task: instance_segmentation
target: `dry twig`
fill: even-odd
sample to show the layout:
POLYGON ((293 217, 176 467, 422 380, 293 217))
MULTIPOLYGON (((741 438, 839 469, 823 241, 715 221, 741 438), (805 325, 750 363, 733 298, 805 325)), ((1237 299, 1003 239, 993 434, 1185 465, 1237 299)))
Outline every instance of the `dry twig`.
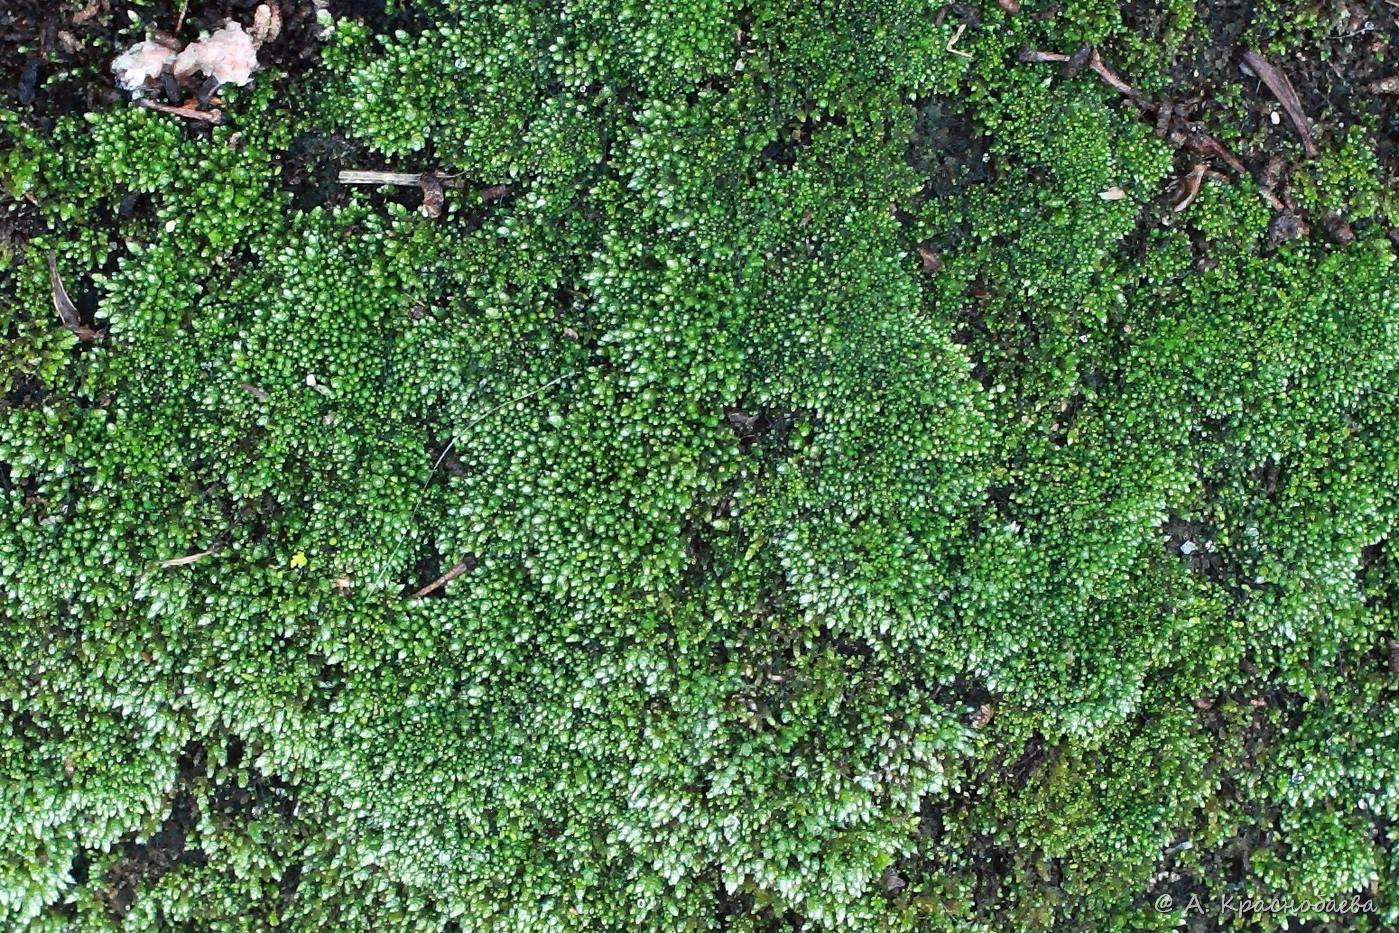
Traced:
POLYGON ((412 598, 422 598, 430 594, 462 574, 476 567, 478 562, 474 556, 469 555, 437 579, 415 592, 412 598))
POLYGON ((199 552, 176 558, 164 560, 160 562, 160 566, 166 568, 190 565, 216 553, 216 548, 211 548, 199 552))
POLYGON ((960 23, 946 46, 946 51, 953 54, 967 58, 972 58, 971 53, 955 48, 958 42, 968 27, 966 23, 960 23))
POLYGON ((423 202, 419 210, 425 217, 434 218, 440 216, 444 205, 444 188, 461 188, 463 183, 459 178, 430 171, 418 173, 369 170, 347 170, 340 171, 338 179, 341 184, 388 185, 420 188, 423 194, 423 202))
POLYGON ((223 113, 218 109, 203 111, 189 105, 175 106, 163 104, 147 99, 142 99, 136 102, 147 109, 178 116, 192 120, 207 122, 213 125, 220 125, 223 121, 223 113))

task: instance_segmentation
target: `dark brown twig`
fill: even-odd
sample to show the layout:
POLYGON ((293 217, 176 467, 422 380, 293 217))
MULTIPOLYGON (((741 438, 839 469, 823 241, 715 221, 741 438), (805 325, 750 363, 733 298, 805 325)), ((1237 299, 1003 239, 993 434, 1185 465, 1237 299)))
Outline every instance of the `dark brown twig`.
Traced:
POLYGON ((1217 157, 1223 161, 1238 174, 1247 175, 1247 170, 1241 161, 1229 150, 1211 136, 1197 129, 1193 129, 1185 135, 1184 143, 1190 148, 1203 155, 1217 157))
POLYGON ((1304 150, 1309 158, 1315 158, 1318 154, 1312 131, 1299 99, 1291 83, 1285 74, 1266 60, 1262 55, 1254 51, 1246 51, 1243 57, 1243 64, 1265 84, 1273 95, 1277 99, 1301 138, 1304 150))

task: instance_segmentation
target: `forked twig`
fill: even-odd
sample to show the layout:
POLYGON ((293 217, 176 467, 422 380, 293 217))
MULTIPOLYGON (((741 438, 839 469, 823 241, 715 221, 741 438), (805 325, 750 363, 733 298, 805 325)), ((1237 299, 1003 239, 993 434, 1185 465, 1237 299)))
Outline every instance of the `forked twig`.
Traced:
POLYGON ((959 24, 953 35, 946 45, 946 52, 967 58, 973 57, 969 52, 955 48, 967 28, 967 23, 964 22, 959 24))

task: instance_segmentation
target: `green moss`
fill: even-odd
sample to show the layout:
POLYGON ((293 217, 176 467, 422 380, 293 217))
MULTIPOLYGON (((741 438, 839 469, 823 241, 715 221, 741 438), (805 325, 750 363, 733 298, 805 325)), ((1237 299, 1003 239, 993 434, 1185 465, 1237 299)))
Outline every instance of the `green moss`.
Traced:
MULTIPOLYGON (((940 11, 939 4, 466 4, 417 4, 392 36, 339 18, 307 80, 270 72, 223 103, 232 124, 205 132, 121 102, 47 125, 0 112, 2 206, 26 225, 0 271, 6 394, 0 405, 0 706, 0 834, 18 842, 0 872, 0 917, 15 928, 745 930, 1173 929, 1161 893, 1375 897, 1369 929, 1392 927, 1397 748, 1392 732, 1396 411, 1398 305, 1386 170, 1363 123, 1290 176, 1299 214, 1347 218, 1355 242, 1269 237, 1274 214, 1250 180, 1210 177, 1184 210, 1175 184, 1192 165, 1097 77, 1018 62, 1018 49, 1141 48, 1145 87, 1161 87, 1167 64, 1102 1, 940 11), (414 212, 411 191, 346 190, 310 209, 288 189, 382 162, 449 176, 440 217, 414 212), (54 312, 49 256, 69 294, 105 336, 83 342, 54 312), (311 163, 335 133, 348 161, 311 163)), ((1158 17, 1175 45, 1204 27, 1177 3, 1158 17)))

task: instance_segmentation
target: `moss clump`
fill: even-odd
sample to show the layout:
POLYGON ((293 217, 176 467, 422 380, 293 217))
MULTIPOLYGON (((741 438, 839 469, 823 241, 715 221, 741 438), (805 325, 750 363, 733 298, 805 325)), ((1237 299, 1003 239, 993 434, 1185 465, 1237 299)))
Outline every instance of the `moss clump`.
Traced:
MULTIPOLYGON (((1336 135, 1280 189, 1315 231, 1288 239, 1255 180, 1217 172, 1185 206, 1180 187, 1197 160, 1095 77, 1019 61, 1019 49, 1150 48, 1116 4, 900 4, 467 4, 442 0, 395 13, 386 35, 347 15, 333 20, 316 64, 226 96, 230 124, 207 130, 119 102, 46 122, 21 109, 0 113, 0 178, 13 228, 0 283, 5 397, 0 406, 0 701, 10 725, 0 732, 0 916, 10 928, 749 930, 1173 929, 1181 914, 1155 909, 1162 894, 1368 898, 1358 929, 1394 926, 1399 745, 1394 733, 1396 452, 1399 309, 1387 164, 1373 119, 1336 135), (444 177, 445 210, 429 220, 402 191, 343 190, 318 207, 292 196, 300 177, 385 164, 444 177), (49 259, 85 321, 107 333, 84 341, 54 314, 49 259), (1351 240, 1321 235, 1330 214, 1351 224, 1351 240)), ((1159 20, 1174 44, 1206 26, 1176 3, 1159 20)))

